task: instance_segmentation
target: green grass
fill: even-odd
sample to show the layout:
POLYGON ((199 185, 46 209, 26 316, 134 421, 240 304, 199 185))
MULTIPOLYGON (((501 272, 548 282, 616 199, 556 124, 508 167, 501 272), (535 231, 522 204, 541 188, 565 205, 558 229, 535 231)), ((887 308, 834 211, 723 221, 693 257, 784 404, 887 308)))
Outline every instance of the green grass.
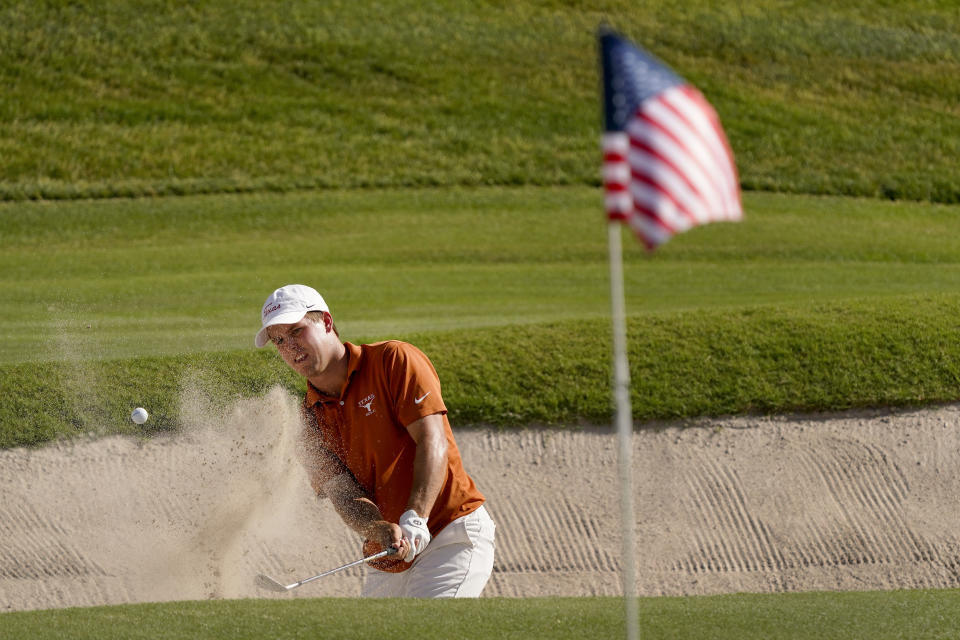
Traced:
MULTIPOLYGON (((18 391, 0 406, 0 446, 42 443, 63 434, 140 432, 128 420, 129 410, 143 404, 152 414, 147 431, 177 429, 179 396, 184 386, 198 384, 220 400, 261 393, 275 383, 299 393, 303 384, 270 349, 256 351, 251 344, 261 302, 274 287, 290 282, 312 283, 326 295, 344 339, 359 341, 396 337, 411 340, 428 352, 439 370, 455 425, 604 424, 610 420, 610 335, 606 240, 597 190, 585 188, 488 188, 297 193, 49 203, 7 203, 0 208, 4 221, 0 268, 0 385, 18 391)), ((633 413, 640 421, 755 412, 816 411, 873 406, 911 406, 960 398, 960 248, 952 241, 960 232, 960 217, 955 206, 747 193, 747 221, 696 228, 650 255, 628 238, 625 243, 633 413)))
MULTIPOLYGON (((773 306, 721 311, 694 311, 633 317, 629 323, 632 406, 635 420, 677 419, 708 415, 838 410, 861 407, 912 406, 953 401, 960 395, 960 295, 898 298, 883 303, 855 301, 803 309, 773 306)), ((270 351, 252 350, 112 360, 17 364, 0 369, 4 387, 18 390, 0 408, 0 447, 41 443, 56 437, 88 433, 147 433, 178 428, 180 393, 198 386, 214 400, 224 404, 239 395, 258 395, 276 383, 295 393, 303 393, 303 383, 270 351), (153 417, 144 429, 129 423, 129 410, 138 405, 148 407, 153 417)), ((518 429, 533 424, 573 427, 581 423, 606 424, 610 419, 610 329, 604 320, 579 320, 556 323, 476 329, 404 336, 430 354, 443 382, 452 421, 461 428, 479 424, 518 429)))
MULTIPOLYGON (((197 385, 222 402, 278 384, 297 391, 302 385, 270 351, 252 350, 259 305, 273 287, 289 282, 313 283, 326 294, 348 339, 407 338, 426 349, 437 366, 457 426, 605 423, 610 417, 607 264, 599 191, 599 112, 594 29, 604 19, 646 47, 703 90, 723 119, 745 190, 960 203, 960 17, 953 2, 706 2, 489 2, 471 3, 240 1, 184 4, 149 0, 97 5, 54 0, 0 2, 0 209, 0 447, 33 444, 82 433, 138 433, 126 418, 135 404, 152 410, 146 433, 178 428, 177 397, 184 385, 197 385)), ((634 418, 642 420, 734 413, 916 405, 960 399, 960 216, 956 206, 746 193, 747 222, 696 229, 650 255, 628 243, 626 265, 634 418)), ((624 629, 619 598, 392 603, 348 600, 236 601, 152 604, 0 614, 3 638, 210 638, 376 637, 555 638, 619 637, 624 629)), ((903 591, 642 599, 643 638, 956 638, 957 591, 903 591)))
POLYGON ((951 2, 776 2, 752 0, 725 7, 707 1, 499 2, 325 2, 226 0, 184 5, 156 0, 140 0, 92 7, 72 2, 4 2, 0 11, 0 199, 105 197, 317 188, 479 185, 597 185, 599 178, 599 101, 594 31, 603 19, 644 45, 703 90, 719 112, 737 158, 743 185, 749 189, 960 202, 960 118, 960 18, 951 2))
MULTIPOLYGON (((56 638, 175 639, 219 640, 317 638, 357 639, 397 637, 409 633, 425 639, 537 639, 552 640, 624 637, 624 607, 622 598, 598 598, 484 599, 469 601, 377 601, 353 599, 302 599, 287 601, 240 600, 211 602, 178 602, 0 614, 5 636, 11 640, 56 638)), ((960 613, 956 590, 841 593, 812 593, 640 599, 640 629, 643 640, 683 638, 758 640, 870 638, 876 640, 908 638, 915 640, 957 637, 954 623, 960 613)))
MULTIPOLYGON (((598 190, 583 188, 493 188, 327 192, 54 203, 8 203, 1 206, 0 267, 0 363, 179 354, 249 348, 257 323, 257 309, 271 289, 288 282, 309 282, 324 292, 345 335, 356 338, 606 317, 609 308, 607 243, 598 190)), ((747 194, 747 222, 697 228, 650 256, 628 238, 625 243, 628 310, 633 314, 769 304, 806 305, 834 300, 951 293, 958 290, 960 250, 954 241, 958 219, 956 207, 830 198, 801 198, 763 194, 747 194)))

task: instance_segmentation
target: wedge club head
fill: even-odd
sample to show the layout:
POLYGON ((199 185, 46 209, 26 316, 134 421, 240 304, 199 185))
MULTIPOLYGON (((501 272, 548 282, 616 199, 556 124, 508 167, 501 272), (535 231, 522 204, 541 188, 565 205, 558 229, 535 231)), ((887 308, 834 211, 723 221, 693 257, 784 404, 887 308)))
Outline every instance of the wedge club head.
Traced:
POLYGON ((283 585, 272 578, 264 574, 260 574, 256 576, 255 582, 258 587, 268 590, 280 592, 284 592, 298 585, 295 584, 287 586, 283 585))

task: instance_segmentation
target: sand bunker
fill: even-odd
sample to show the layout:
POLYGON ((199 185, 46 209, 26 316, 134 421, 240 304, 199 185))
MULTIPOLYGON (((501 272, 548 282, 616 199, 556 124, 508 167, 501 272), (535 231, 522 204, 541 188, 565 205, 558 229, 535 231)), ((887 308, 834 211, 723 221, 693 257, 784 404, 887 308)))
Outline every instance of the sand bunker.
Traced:
MULTIPOLYGON (((269 594, 254 587, 253 577, 261 571, 290 582, 357 559, 361 544, 325 502, 315 500, 295 459, 296 400, 276 389, 262 398, 240 401, 228 412, 214 411, 198 396, 184 399, 184 433, 147 440, 119 437, 79 440, 38 449, 0 450, 0 611, 207 598, 359 596, 363 569, 357 568, 315 582, 289 594, 269 594)), ((960 454, 959 405, 921 411, 857 413, 848 415, 707 420, 690 425, 651 425, 634 436, 639 570, 637 587, 642 596, 804 590, 960 587, 960 454)), ((489 500, 488 507, 498 525, 497 562, 486 596, 620 595, 620 534, 615 437, 600 430, 463 430, 454 426, 467 468, 489 500)))

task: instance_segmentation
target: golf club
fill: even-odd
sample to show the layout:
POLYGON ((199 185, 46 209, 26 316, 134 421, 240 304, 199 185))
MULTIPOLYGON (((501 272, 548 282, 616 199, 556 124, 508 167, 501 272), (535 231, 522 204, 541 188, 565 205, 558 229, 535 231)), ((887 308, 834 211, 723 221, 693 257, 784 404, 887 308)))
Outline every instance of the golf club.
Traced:
POLYGON ((397 549, 391 547, 377 553, 349 563, 339 567, 288 585, 284 585, 270 577, 260 573, 256 578, 255 583, 260 587, 269 590, 281 592, 289 591, 312 581, 369 561, 376 560, 383 557, 397 553, 397 549))

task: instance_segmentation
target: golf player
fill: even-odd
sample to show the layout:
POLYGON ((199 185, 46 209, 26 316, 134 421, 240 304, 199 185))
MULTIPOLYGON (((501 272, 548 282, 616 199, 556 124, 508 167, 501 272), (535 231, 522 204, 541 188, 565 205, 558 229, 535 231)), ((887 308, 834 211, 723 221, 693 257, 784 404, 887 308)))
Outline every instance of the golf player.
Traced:
POLYGON ((447 417, 438 377, 428 358, 414 346, 397 340, 358 345, 341 341, 328 306, 316 289, 295 283, 275 290, 266 300, 261 313, 262 325, 254 340, 258 349, 271 341, 287 365, 307 379, 307 389, 304 401, 303 461, 312 487, 319 497, 327 497, 344 522, 365 540, 364 555, 391 547, 398 553, 370 564, 362 594, 369 597, 478 597, 489 579, 493 567, 495 525, 484 507, 485 499, 465 471, 447 417))

